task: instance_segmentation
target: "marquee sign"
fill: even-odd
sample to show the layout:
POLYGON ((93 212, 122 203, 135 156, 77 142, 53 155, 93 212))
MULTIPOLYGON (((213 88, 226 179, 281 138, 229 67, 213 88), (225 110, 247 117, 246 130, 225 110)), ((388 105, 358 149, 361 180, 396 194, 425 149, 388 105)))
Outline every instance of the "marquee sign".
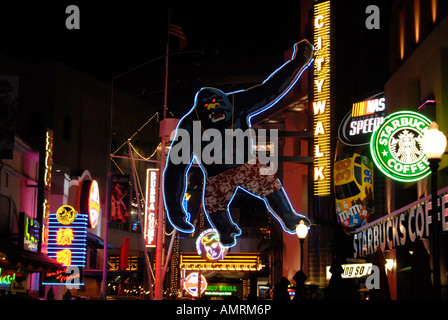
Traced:
POLYGON ((261 262, 259 254, 255 253, 227 253, 225 260, 221 260, 212 262, 208 261, 193 253, 182 253, 180 257, 180 269, 189 270, 197 270, 220 271, 260 271, 264 266, 261 262))
POLYGON ((314 150, 314 191, 315 195, 326 196, 331 193, 331 152, 330 148, 331 142, 330 122, 331 124, 330 113, 331 108, 330 101, 330 64, 331 48, 330 44, 331 36, 331 23, 330 0, 314 5, 314 44, 315 50, 314 73, 314 99, 313 104, 314 124, 313 128, 315 149, 314 150))
POLYGON ((372 134, 370 146, 373 159, 377 167, 387 176, 395 180, 405 182, 411 182, 420 180, 430 174, 430 168, 423 150, 422 143, 423 135, 431 122, 428 118, 418 113, 410 111, 400 111, 392 114, 385 118, 384 123, 372 134))
POLYGON ((155 234, 156 230, 156 220, 158 209, 158 201, 159 179, 159 169, 147 169, 146 182, 146 209, 144 225, 144 233, 147 247, 156 247, 156 238, 155 234))
POLYGON ((351 111, 343 118, 338 129, 338 138, 345 144, 351 146, 357 146, 366 145, 370 142, 371 134, 380 127, 384 121, 386 106, 384 93, 380 93, 360 102, 353 103, 351 111))

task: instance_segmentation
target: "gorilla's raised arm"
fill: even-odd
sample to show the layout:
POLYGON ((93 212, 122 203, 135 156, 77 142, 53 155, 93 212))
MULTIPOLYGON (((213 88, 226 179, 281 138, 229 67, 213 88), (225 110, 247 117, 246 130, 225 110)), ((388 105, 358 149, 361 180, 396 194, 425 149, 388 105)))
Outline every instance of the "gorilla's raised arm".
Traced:
POLYGON ((236 111, 241 112, 246 115, 255 115, 271 107, 283 97, 296 82, 300 77, 304 70, 309 66, 313 59, 313 46, 306 40, 302 40, 294 45, 294 51, 290 60, 284 64, 267 78, 263 83, 243 91, 236 93, 234 97, 236 111))

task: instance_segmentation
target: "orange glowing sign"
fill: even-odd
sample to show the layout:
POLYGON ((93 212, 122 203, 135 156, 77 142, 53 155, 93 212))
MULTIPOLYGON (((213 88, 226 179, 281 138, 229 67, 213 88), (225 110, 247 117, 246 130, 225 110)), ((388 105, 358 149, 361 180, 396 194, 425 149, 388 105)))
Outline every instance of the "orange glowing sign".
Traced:
POLYGON ((71 265, 71 250, 67 249, 63 249, 63 250, 56 252, 56 261, 64 265, 69 266, 71 265))
POLYGON ((100 212, 100 206, 99 189, 98 184, 96 180, 87 180, 82 183, 80 206, 80 212, 89 215, 89 227, 94 228, 97 226, 100 212))
POLYGON ((74 238, 73 230, 70 228, 63 229, 61 228, 57 231, 56 236, 56 240, 57 244, 62 246, 67 245, 71 245, 74 238))
POLYGON ((95 228, 98 222, 99 213, 100 207, 99 190, 97 181, 93 180, 91 184, 89 195, 89 218, 90 226, 91 228, 95 228))

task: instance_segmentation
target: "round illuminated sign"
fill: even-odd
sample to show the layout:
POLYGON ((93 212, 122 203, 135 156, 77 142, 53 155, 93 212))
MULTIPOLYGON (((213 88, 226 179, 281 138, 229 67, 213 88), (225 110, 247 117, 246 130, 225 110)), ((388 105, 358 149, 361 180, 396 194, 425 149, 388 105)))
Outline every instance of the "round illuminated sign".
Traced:
POLYGON ((95 228, 98 223, 99 214, 100 208, 100 204, 99 191, 98 184, 96 180, 87 180, 82 183, 80 206, 80 212, 83 213, 88 214, 89 218, 89 228, 95 228))
POLYGON ((75 219, 77 215, 77 213, 75 209, 71 206, 67 205, 62 205, 64 206, 59 207, 56 213, 56 217, 59 222, 64 225, 68 225, 72 223, 75 219))
POLYGON ((372 134, 370 147, 373 159, 378 168, 387 176, 395 180, 405 182, 412 182, 422 179, 430 174, 430 169, 425 155, 423 151, 422 144, 423 135, 431 122, 428 118, 418 113, 410 111, 399 111, 386 117, 383 124, 372 134))
POLYGON ((221 260, 223 260, 228 250, 222 246, 219 240, 219 234, 213 229, 207 229, 199 235, 196 242, 196 246, 198 254, 204 259, 211 262, 221 260))
POLYGON ((188 275, 185 280, 184 284, 184 288, 191 296, 196 297, 204 293, 207 288, 208 284, 205 277, 202 275, 200 275, 201 282, 200 285, 200 294, 198 294, 199 290, 198 286, 199 284, 199 275, 197 272, 193 272, 188 275))

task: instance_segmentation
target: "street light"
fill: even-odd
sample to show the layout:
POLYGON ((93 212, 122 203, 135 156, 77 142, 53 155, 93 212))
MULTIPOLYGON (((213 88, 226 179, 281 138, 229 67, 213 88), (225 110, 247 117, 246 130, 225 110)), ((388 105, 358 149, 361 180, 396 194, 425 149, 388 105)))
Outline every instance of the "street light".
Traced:
POLYGON ((300 241, 301 251, 300 266, 300 270, 304 269, 303 268, 303 248, 304 240, 306 237, 308 232, 308 228, 305 224, 303 220, 302 219, 298 225, 297 225, 296 229, 296 233, 300 241))
POLYGON ((438 218, 437 191, 438 169, 440 160, 445 151, 447 143, 447 138, 440 130, 439 132, 437 123, 433 121, 429 126, 428 130, 424 133, 422 142, 423 150, 427 157, 431 171, 431 185, 432 215, 432 223, 431 223, 433 235, 432 255, 433 259, 433 276, 435 299, 441 299, 440 276, 439 245, 438 242, 438 229, 437 224, 438 218))

